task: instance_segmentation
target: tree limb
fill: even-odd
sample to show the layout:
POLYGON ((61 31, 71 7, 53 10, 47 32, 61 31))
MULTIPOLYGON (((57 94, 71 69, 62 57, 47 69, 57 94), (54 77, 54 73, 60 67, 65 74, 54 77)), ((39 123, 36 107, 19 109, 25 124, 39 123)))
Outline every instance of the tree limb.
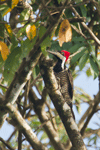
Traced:
POLYGON ((79 150, 86 150, 86 148, 83 141, 80 133, 79 132, 77 125, 76 125, 72 116, 71 111, 69 107, 65 101, 64 100, 58 88, 58 85, 55 77, 53 72, 52 61, 53 60, 48 60, 43 57, 41 57, 40 61, 40 65, 41 73, 43 77, 47 91, 57 111, 63 123, 65 128, 72 143, 72 150, 76 149, 79 150))
POLYGON ((40 100, 37 99, 37 97, 32 89, 30 89, 29 96, 30 101, 32 102, 34 106, 34 110, 38 116, 40 121, 41 121, 42 124, 45 124, 43 126, 48 136, 49 137, 52 144, 55 149, 56 150, 65 150, 64 146, 63 145, 60 141, 59 137, 52 124, 47 115, 45 111, 45 102, 44 104, 45 100, 45 97, 41 97, 43 98, 40 100))
MULTIPOLYGON (((62 10, 57 17, 58 19, 54 19, 56 20, 52 22, 45 33, 37 42, 34 46, 34 48, 32 49, 27 57, 23 59, 23 61, 20 66, 17 72, 14 77, 14 78, 7 91, 5 96, 5 100, 0 102, 2 103, 0 104, 4 105, 9 102, 11 102, 13 104, 16 100, 18 96, 28 80, 29 80, 32 73, 32 70, 36 65, 42 53, 39 47, 39 46, 43 41, 52 31, 60 16, 62 14, 62 10)), ((0 106, 0 127, 1 127, 3 123, 7 116, 6 115, 6 111, 2 109, 2 106, 0 106)))
POLYGON ((18 126, 17 126, 23 134, 24 134, 28 141, 31 145, 33 149, 38 150, 47 150, 49 149, 42 145, 39 140, 38 140, 36 136, 33 132, 31 128, 22 117, 21 115, 13 105, 9 103, 6 104, 6 109, 9 113, 11 117, 15 120, 16 124, 18 124, 18 126))

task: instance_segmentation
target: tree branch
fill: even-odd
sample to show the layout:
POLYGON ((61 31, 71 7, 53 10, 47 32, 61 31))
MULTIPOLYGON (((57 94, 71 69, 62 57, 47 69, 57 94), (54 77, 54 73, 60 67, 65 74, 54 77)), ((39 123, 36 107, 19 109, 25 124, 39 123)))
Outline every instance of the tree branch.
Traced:
POLYGON ((58 85, 55 77, 53 72, 52 61, 53 60, 48 60, 43 57, 41 57, 40 61, 40 65, 41 73, 43 77, 47 91, 57 111, 63 123, 65 128, 72 143, 72 150, 76 149, 79 150, 86 150, 86 148, 83 141, 80 133, 79 132, 77 125, 76 125, 72 116, 71 111, 69 107, 65 101, 64 100, 58 88, 58 85))
POLYGON ((7 144, 9 143, 5 141, 0 137, 0 141, 8 148, 11 150, 15 150, 9 145, 11 144, 7 144))
MULTIPOLYGON (((87 25, 83 22, 81 22, 81 23, 86 30, 87 30, 94 41, 99 45, 100 45, 100 41, 91 30, 92 29, 89 29, 87 25)), ((76 10, 72 5, 70 5, 71 7, 70 8, 72 11, 76 16, 77 17, 81 18, 80 17, 80 16, 76 10)))
MULTIPOLYGON (((1 104, 4 105, 9 102, 14 103, 18 97, 18 96, 28 80, 29 80, 32 73, 32 70, 36 65, 41 55, 42 54, 40 49, 39 46, 43 41, 52 31, 60 16, 62 14, 62 10, 58 15, 57 17, 58 19, 54 19, 56 20, 52 22, 45 33, 41 38, 42 39, 38 40, 36 44, 35 44, 33 49, 32 49, 27 57, 23 59, 23 61, 14 77, 14 78, 7 91, 5 97, 5 101, 1 101, 1 104)), ((0 125, 1 127, 3 123, 7 116, 6 115, 6 111, 2 109, 2 106, 0 106, 0 114, 3 114, 1 115, 0 116, 0 125)))
POLYGON ((45 102, 44 104, 45 100, 45 96, 41 98, 43 99, 39 100, 38 101, 37 97, 32 89, 30 89, 29 96, 30 101, 33 103, 34 107, 34 109, 39 118, 39 119, 43 125, 44 128, 48 136, 49 137, 52 144, 55 149, 56 150, 65 150, 65 149, 61 142, 60 141, 59 137, 52 124, 47 115, 45 111, 45 102))
POLYGON ((49 150, 47 148, 42 145, 44 144, 41 144, 39 140, 38 140, 36 136, 33 132, 31 128, 22 117, 21 115, 13 105, 9 103, 7 103, 5 107, 6 107, 6 109, 9 113, 11 117, 15 120, 16 124, 18 124, 18 126, 17 126, 23 134, 24 134, 28 141, 31 145, 33 149, 40 150, 49 150))

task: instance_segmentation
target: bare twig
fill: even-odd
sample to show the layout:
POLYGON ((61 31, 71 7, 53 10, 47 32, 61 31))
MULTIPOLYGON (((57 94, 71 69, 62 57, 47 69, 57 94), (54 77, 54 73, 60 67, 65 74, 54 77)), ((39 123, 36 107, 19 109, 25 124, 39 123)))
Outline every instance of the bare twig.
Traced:
POLYGON ((5 141, 0 137, 0 141, 8 148, 11 150, 15 150, 9 145, 11 144, 7 144, 9 143, 5 141))
POLYGON ((77 29, 76 26, 75 27, 72 23, 71 26, 78 34, 79 34, 83 37, 85 37, 83 38, 87 40, 87 37, 81 32, 79 32, 81 31, 77 29))
MULTIPOLYGON (((88 29, 90 28, 83 22, 81 22, 81 23, 86 30, 87 30, 94 41, 99 45, 100 45, 100 41, 91 30, 92 29, 88 29)), ((72 5, 70 5, 71 7, 70 8, 74 14, 78 17, 80 17, 80 16, 76 10, 72 5)))
POLYGON ((46 102, 46 104, 48 108, 50 116, 51 119, 52 117, 51 121, 53 126, 56 132, 57 130, 57 125, 55 119, 55 117, 53 117, 51 109, 49 104, 46 102))
POLYGON ((50 13, 48 9, 45 4, 45 1, 43 0, 41 0, 41 2, 43 6, 43 7, 46 11, 52 21, 54 21, 54 19, 50 13))
POLYGON ((90 113, 87 118, 86 121, 83 126, 80 132, 81 132, 82 136, 83 136, 86 128, 91 118, 94 114, 96 111, 98 105, 100 101, 100 90, 97 95, 95 97, 94 102, 95 102, 91 112, 90 113))
POLYGON ((2 84, 0 84, 0 86, 6 89, 8 89, 8 87, 2 84))

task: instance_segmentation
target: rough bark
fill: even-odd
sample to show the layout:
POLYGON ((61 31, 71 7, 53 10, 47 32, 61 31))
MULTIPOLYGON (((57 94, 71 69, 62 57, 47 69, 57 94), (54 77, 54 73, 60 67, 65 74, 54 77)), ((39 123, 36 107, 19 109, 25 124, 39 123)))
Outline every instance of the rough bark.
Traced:
POLYGON ((69 107, 65 101, 64 100, 62 96, 58 87, 58 85, 56 79, 54 75, 52 64, 52 60, 47 60, 43 57, 41 57, 40 61, 40 65, 41 73, 43 77, 45 84, 46 87, 49 95, 59 115, 63 123, 67 133, 72 143, 72 147, 71 150, 77 149, 78 150, 86 150, 86 148, 80 133, 76 124, 72 116, 71 111, 69 107))

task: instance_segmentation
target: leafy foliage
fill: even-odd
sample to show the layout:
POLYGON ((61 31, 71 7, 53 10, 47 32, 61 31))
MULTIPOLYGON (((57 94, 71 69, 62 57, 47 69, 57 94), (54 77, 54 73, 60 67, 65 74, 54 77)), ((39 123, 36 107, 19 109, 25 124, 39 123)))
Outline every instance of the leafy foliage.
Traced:
MULTIPOLYGON (((66 0, 53 0, 49 1, 37 0, 31 0, 25 3, 21 0, 17 0, 5 1, 1 0, 0 3, 0 78, 0 91, 4 97, 11 86, 17 87, 16 86, 13 81, 14 77, 18 75, 19 68, 22 64, 23 60, 25 59, 29 60, 29 53, 38 46, 40 48, 43 55, 47 56, 48 54, 46 50, 57 51, 65 50, 70 52, 72 57, 70 62, 69 67, 72 72, 74 79, 84 72, 86 73, 87 77, 90 77, 94 79, 99 78, 100 83, 100 20, 100 4, 99 0, 93 1, 84 1, 78 0, 74 1, 72 0, 66 4, 66 0), (60 12, 64 9, 63 13, 60 12)), ((20 113, 22 117, 26 120, 41 142, 42 143, 51 150, 54 150, 55 140, 54 138, 55 134, 66 150, 68 148, 68 136, 55 108, 47 94, 47 90, 46 92, 45 89, 43 78, 41 77, 39 65, 39 59, 38 62, 35 66, 33 62, 34 70, 33 68, 31 78, 27 82, 25 86, 21 91, 14 106, 20 113), (31 101, 29 95, 30 95, 30 90, 33 90, 33 98, 31 101), (53 130, 52 136, 53 142, 52 142, 50 134, 53 130)), ((81 109, 83 108, 83 104, 88 104, 93 112, 92 116, 96 114, 99 109, 99 102, 97 107, 93 111, 93 105, 95 104, 95 100, 82 89, 78 87, 74 87, 74 97, 73 104, 75 104, 76 111, 76 121, 80 129, 86 125, 88 119, 91 122, 89 114, 91 112, 86 112, 83 117, 83 121, 80 118, 80 122, 77 118, 77 115, 80 114, 82 119, 81 109), (83 124, 80 124, 81 120, 83 124)), ((8 121, 14 128, 15 132, 13 138, 11 136, 8 141, 9 145, 15 149, 32 149, 31 144, 27 143, 27 144, 23 141, 27 141, 26 137, 20 136, 20 129, 17 123, 18 128, 16 130, 16 124, 12 118, 8 117, 8 121), (16 145, 16 140, 19 142, 16 145)), ((89 140, 85 142, 92 148, 92 144, 98 147, 98 138, 100 141, 100 135, 96 130, 90 129, 86 126, 83 137, 89 140)), ((2 141, 0 139, 0 146, 5 147, 2 141)), ((25 70, 28 70, 26 66, 25 70)), ((16 96, 16 91, 14 93, 16 96)), ((21 79, 24 77, 20 77, 21 79)))

